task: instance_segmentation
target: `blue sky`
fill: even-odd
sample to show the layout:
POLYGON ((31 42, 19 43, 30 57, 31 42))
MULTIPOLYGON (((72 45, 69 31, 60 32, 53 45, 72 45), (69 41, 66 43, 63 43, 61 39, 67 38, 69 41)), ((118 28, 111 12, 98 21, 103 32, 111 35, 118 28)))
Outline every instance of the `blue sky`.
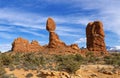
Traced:
POLYGON ((56 33, 61 37, 59 38, 67 44, 70 44, 75 43, 79 44, 79 47, 85 47, 86 45, 86 38, 85 31, 86 25, 90 22, 97 20, 98 20, 102 21, 104 26, 105 36, 106 45, 108 46, 112 46, 120 48, 120 4, 120 0, 0 0, 0 51, 6 51, 11 49, 11 44, 15 38, 20 37, 22 37, 29 40, 29 41, 36 40, 42 45, 48 44, 48 37, 49 39, 48 32, 45 30, 46 26, 46 21, 48 17, 52 17, 55 21, 57 26, 56 33))

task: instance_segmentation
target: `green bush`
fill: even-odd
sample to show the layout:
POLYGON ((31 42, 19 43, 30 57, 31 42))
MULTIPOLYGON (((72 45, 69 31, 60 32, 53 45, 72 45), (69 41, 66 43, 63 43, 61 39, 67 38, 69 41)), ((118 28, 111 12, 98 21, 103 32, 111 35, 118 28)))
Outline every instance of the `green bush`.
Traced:
POLYGON ((57 56, 56 60, 58 61, 59 65, 58 66, 58 70, 62 70, 63 71, 64 70, 68 72, 73 73, 77 70, 78 70, 82 62, 83 58, 79 55, 63 55, 61 56, 57 56))
POLYGON ((3 65, 9 65, 13 63, 13 59, 11 55, 8 55, 4 53, 5 54, 0 54, 0 60, 3 65))
POLYGON ((109 56, 105 56, 104 59, 105 63, 111 65, 116 65, 120 66, 120 54, 117 54, 115 53, 109 56))
POLYGON ((94 55, 94 52, 87 52, 85 56, 87 56, 83 59, 85 60, 84 63, 86 64, 91 63, 95 64, 100 61, 100 58, 94 55))
POLYGON ((33 74, 32 73, 28 73, 26 76, 26 78, 34 77, 33 76, 33 74))
POLYGON ((0 62, 0 78, 6 73, 4 68, 2 64, 0 62))
POLYGON ((45 63, 45 58, 42 56, 37 56, 32 53, 28 53, 24 55, 23 56, 23 64, 30 69, 36 69, 40 66, 43 66, 45 63))

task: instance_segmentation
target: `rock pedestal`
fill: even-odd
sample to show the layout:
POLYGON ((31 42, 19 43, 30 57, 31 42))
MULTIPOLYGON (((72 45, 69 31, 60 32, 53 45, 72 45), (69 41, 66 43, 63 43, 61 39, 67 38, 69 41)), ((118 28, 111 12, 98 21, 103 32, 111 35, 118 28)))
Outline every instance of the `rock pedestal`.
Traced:
POLYGON ((55 33, 56 25, 53 19, 52 18, 48 18, 46 26, 46 30, 48 30, 49 34, 49 42, 48 46, 49 48, 53 48, 62 47, 63 45, 63 48, 66 44, 60 40, 58 35, 55 33))

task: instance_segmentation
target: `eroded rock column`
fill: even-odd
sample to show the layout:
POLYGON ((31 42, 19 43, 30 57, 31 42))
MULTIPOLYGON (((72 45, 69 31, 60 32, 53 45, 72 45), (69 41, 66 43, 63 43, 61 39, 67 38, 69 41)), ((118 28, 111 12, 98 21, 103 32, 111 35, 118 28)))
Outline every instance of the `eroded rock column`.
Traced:
POLYGON ((102 22, 99 21, 96 21, 88 23, 87 28, 86 26, 86 30, 87 44, 87 49, 90 51, 95 51, 104 52, 105 53, 106 52, 106 48, 105 41, 104 40, 105 36, 103 28, 103 26, 102 22))

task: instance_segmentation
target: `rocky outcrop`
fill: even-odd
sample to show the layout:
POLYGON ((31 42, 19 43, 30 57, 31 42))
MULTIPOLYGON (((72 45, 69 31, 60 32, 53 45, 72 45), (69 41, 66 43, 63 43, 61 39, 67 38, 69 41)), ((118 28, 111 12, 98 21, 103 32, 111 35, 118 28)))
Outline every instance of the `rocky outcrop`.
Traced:
POLYGON ((52 18, 48 18, 46 26, 46 30, 48 30, 49 34, 49 42, 48 47, 51 48, 63 47, 67 45, 66 44, 60 40, 58 35, 55 33, 56 25, 52 18))
POLYGON ((29 48, 30 52, 39 52, 42 47, 43 46, 40 46, 38 42, 35 40, 34 39, 31 43, 30 45, 29 43, 29 48))
POLYGON ((80 49, 77 44, 71 44, 70 47, 75 50, 80 50, 80 49))
POLYGON ((29 41, 20 37, 20 38, 15 39, 13 43, 12 44, 12 51, 19 52, 28 52, 29 47, 28 49, 29 43, 29 41))
POLYGON ((42 48, 37 41, 32 41, 30 44, 29 41, 20 37, 20 38, 15 39, 13 43, 12 44, 12 51, 17 52, 37 52, 42 48))
POLYGON ((87 44, 87 49, 90 51, 94 51, 106 53, 106 47, 104 39, 105 35, 104 33, 103 26, 102 22, 98 21, 96 21, 88 23, 87 28, 86 26, 86 30, 87 44))

